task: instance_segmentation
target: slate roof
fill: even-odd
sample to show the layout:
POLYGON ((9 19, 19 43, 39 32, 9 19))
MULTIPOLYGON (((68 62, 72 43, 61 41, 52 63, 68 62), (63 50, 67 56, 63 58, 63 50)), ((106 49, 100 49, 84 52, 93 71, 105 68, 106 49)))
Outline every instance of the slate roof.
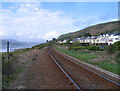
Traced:
POLYGON ((83 37, 79 40, 84 40, 88 38, 89 37, 83 37))
POLYGON ((100 36, 93 36, 88 39, 96 39, 100 36))
MULTIPOLYGON (((96 39, 100 36, 93 36, 91 37, 87 37, 75 38, 72 40, 73 42, 76 41, 89 39, 96 39)), ((112 36, 120 35, 120 33, 108 33, 109 36, 114 35, 112 36)), ((107 34, 104 34, 101 36, 105 35, 107 34)))
POLYGON ((77 41, 81 39, 76 38, 71 41, 74 41, 72 42, 77 41))
POLYGON ((114 36, 119 35, 120 35, 120 33, 115 33, 114 36))
MULTIPOLYGON (((120 33, 107 33, 109 36, 114 35, 112 36, 119 35, 120 35, 120 33)), ((102 35, 107 35, 105 34, 104 34, 102 35)))

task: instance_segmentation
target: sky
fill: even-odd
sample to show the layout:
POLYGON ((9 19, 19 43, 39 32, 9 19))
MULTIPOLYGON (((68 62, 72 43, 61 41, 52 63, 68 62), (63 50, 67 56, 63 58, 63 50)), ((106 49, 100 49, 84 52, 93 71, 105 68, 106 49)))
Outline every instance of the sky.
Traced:
POLYGON ((53 38, 57 38, 62 34, 73 32, 83 29, 89 26, 101 23, 107 22, 114 21, 118 19, 118 3, 116 2, 2 2, 2 7, 0 10, 0 22, 1 20, 0 29, 0 38, 7 39, 14 39, 22 41, 31 42, 37 42, 35 41, 43 42, 47 40, 51 40, 53 38))

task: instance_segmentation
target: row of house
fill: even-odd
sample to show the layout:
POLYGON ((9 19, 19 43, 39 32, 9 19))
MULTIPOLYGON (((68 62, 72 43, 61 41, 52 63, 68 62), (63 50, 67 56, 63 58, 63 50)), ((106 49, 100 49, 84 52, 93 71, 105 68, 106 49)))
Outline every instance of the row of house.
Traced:
MULTIPOLYGON (((108 33, 110 34, 105 34, 97 36, 86 37, 76 38, 75 38, 68 43, 76 43, 74 42, 81 43, 88 43, 94 45, 103 44, 110 45, 118 41, 120 41, 120 33, 108 33)), ((61 41, 56 42, 58 43, 66 43, 67 41, 68 40, 65 40, 61 41)))

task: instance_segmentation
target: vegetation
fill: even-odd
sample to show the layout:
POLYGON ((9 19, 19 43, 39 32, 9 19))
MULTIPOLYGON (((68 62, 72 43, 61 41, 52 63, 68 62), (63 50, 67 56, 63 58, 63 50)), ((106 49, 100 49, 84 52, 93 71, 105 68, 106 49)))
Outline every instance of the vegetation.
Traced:
MULTIPOLYGON (((109 47, 104 45, 105 46, 99 46, 89 45, 86 43, 80 43, 82 44, 78 43, 74 43, 70 45, 68 43, 67 47, 68 45, 69 49, 74 50, 86 50, 99 51, 103 51, 107 49, 105 48, 109 47)), ((65 45, 65 44, 64 43, 64 45, 65 45)))
POLYGON ((105 45, 101 45, 97 46, 84 44, 78 43, 69 44, 63 43, 65 44, 60 44, 60 47, 57 47, 57 51, 58 50, 69 55, 81 60, 94 65, 100 67, 104 69, 112 72, 118 74, 120 74, 120 71, 118 69, 118 64, 120 67, 120 41, 117 42, 109 46, 105 45), (66 46, 67 46, 67 49, 63 47, 66 46), (96 60, 94 61, 90 61, 92 60, 96 60), (98 60, 100 61, 95 61, 98 60), (103 59, 100 59, 101 58, 103 59))
POLYGON ((120 51, 118 51, 115 55, 115 60, 119 67, 120 67, 120 51))
POLYGON ((107 47, 106 50, 108 54, 112 54, 116 51, 120 51, 120 41, 116 42, 113 44, 107 47))
POLYGON ((45 43, 41 44, 34 46, 31 48, 29 48, 17 51, 11 52, 9 54, 10 58, 9 59, 9 70, 8 67, 8 58, 7 60, 8 54, 6 53, 2 53, 2 71, 3 77, 2 78, 3 88, 7 87, 12 81, 16 79, 17 75, 21 73, 25 68, 25 65, 31 62, 33 60, 26 60, 26 62, 22 63, 17 62, 16 60, 20 58, 23 58, 19 55, 24 55, 25 53, 30 51, 34 49, 40 49, 44 47, 49 45, 49 43, 45 43))
POLYGON ((56 49, 67 54, 74 57, 84 61, 88 61, 88 60, 97 58, 99 56, 96 54, 94 54, 87 51, 83 51, 69 50, 61 48, 58 48, 56 49))
POLYGON ((82 36, 85 37, 86 37, 90 36, 91 38, 91 34, 90 33, 86 33, 82 36))
POLYGON ((8 58, 7 60, 8 54, 7 53, 3 53, 2 56, 2 73, 3 77, 1 78, 3 78, 2 82, 3 84, 3 88, 4 88, 9 85, 11 81, 15 80, 16 76, 21 72, 22 72, 23 68, 24 68, 24 64, 19 64, 18 66, 18 62, 15 61, 19 58, 20 55, 25 53, 30 50, 29 48, 25 50, 16 51, 12 52, 9 53, 10 58, 9 56, 9 64, 8 62, 8 58))
POLYGON ((81 49, 86 50, 84 49, 88 50, 99 51, 107 51, 108 54, 112 54, 116 51, 120 51, 120 41, 117 42, 114 43, 114 44, 107 46, 109 45, 97 45, 99 46, 93 45, 89 45, 89 43, 76 43, 78 42, 74 43, 67 43, 57 44, 63 46, 67 46, 69 49, 74 50, 81 50, 79 49, 83 50, 81 49))

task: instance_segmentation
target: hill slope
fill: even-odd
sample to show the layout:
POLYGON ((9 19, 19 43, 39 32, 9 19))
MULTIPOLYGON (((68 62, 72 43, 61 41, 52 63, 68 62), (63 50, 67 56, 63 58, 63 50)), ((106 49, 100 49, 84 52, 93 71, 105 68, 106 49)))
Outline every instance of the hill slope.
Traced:
POLYGON ((86 29, 81 30, 71 33, 64 34, 59 37, 58 40, 68 39, 71 38, 76 38, 77 37, 82 36, 86 33, 90 33, 92 35, 98 35, 102 33, 115 33, 120 32, 120 26, 118 29, 118 22, 120 25, 120 21, 113 21, 115 22, 110 22, 99 24, 85 28, 86 29))

